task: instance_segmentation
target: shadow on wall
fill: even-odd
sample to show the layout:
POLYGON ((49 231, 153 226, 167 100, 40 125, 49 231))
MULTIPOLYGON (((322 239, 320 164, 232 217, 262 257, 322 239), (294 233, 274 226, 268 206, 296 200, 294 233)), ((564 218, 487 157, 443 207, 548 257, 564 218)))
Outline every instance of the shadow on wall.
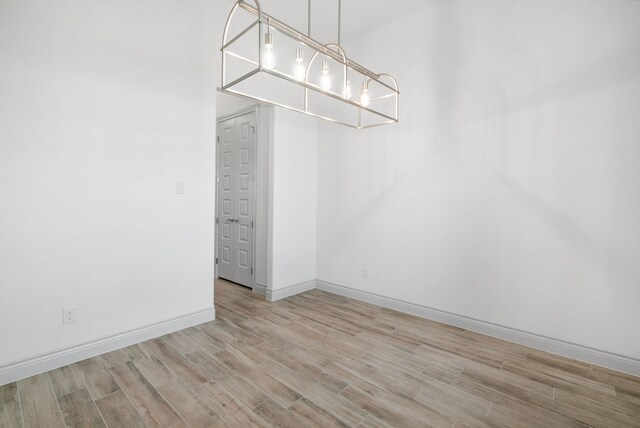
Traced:
MULTIPOLYGON (((613 248, 615 243, 583 222, 562 211, 561 206, 547 200, 524 183, 538 184, 547 160, 541 144, 554 141, 544 141, 543 124, 551 117, 547 107, 556 107, 567 100, 635 79, 640 75, 640 63, 637 59, 640 48, 640 39, 631 40, 620 49, 545 86, 541 86, 541 75, 548 75, 549 70, 543 70, 525 46, 518 46, 518 38, 502 42, 500 55, 521 59, 519 64, 510 64, 518 74, 514 82, 504 80, 506 75, 493 64, 474 63, 472 68, 462 58, 478 58, 473 39, 468 35, 473 34, 473 28, 462 28, 460 5, 452 3, 440 9, 431 34, 438 38, 428 51, 431 87, 413 91, 403 98, 417 104, 416 94, 423 94, 433 106, 432 125, 436 129, 432 148, 439 152, 454 152, 458 159, 448 158, 451 163, 460 161, 477 162, 493 173, 499 183, 524 206, 574 247, 587 264, 598 265, 612 277, 618 276, 626 282, 640 279, 640 268, 636 268, 631 249, 613 248), (528 171, 508 171, 515 144, 520 156, 526 155, 528 171), (473 144, 488 147, 483 159, 463 159, 472 156, 468 147, 473 144), (512 100, 508 95, 519 94, 509 84, 528 86, 531 90, 512 100), (523 134, 521 126, 526 129, 526 142, 513 137, 523 134), (617 262, 616 273, 610 266, 612 258, 617 262), (525 181, 517 179, 524 174, 525 181)), ((412 109, 402 117, 420 127, 425 120, 416 113, 421 109, 412 109)), ((555 64, 546 62, 552 72, 555 64)), ((416 82, 422 83, 425 79, 417 77, 416 82)), ((564 132, 560 131, 571 138, 570 131, 564 132)), ((554 49, 561 54, 563 49, 554 49)))
MULTIPOLYGON (((423 185, 432 177, 440 180, 430 191, 450 192, 458 180, 485 180, 490 176, 523 207, 549 226, 553 233, 574 247, 585 262, 613 275, 607 261, 613 251, 621 253, 618 262, 627 282, 640 274, 633 264, 632 249, 612 249, 615 244, 608 235, 593 227, 593 219, 578 211, 562 210, 563 189, 553 188, 553 180, 565 179, 563 186, 570 188, 573 182, 579 184, 587 168, 569 157, 580 136, 575 135, 575 127, 590 121, 588 116, 573 117, 574 126, 566 126, 556 113, 567 107, 567 102, 579 103, 579 96, 634 79, 640 74, 640 63, 636 59, 640 44, 637 40, 626 43, 626 47, 581 67, 580 55, 569 58, 567 64, 557 64, 552 60, 571 50, 571 39, 551 49, 534 51, 518 36, 495 45, 475 42, 474 35, 487 29, 472 27, 484 23, 465 16, 462 2, 438 3, 437 16, 430 19, 424 33, 427 37, 426 47, 419 52, 400 52, 402 63, 412 63, 413 67, 404 67, 397 73, 401 86, 401 123, 365 131, 338 130, 334 125, 325 125, 328 140, 350 142, 340 148, 340 155, 330 155, 335 171, 341 179, 334 209, 340 229, 333 237, 340 243, 350 242, 351 237, 369 229, 366 225, 393 203, 411 203, 410 199, 391 201, 404 193, 393 190, 400 187, 423 185), (563 173, 562 156, 567 156, 570 163, 569 174, 563 173), (562 70, 571 71, 570 64, 578 68, 569 74, 562 74, 562 70), (558 79, 552 82, 543 81, 556 75, 558 79), (417 179, 424 183, 402 184, 417 179), (557 160, 552 164, 549 155, 557 160)), ((594 204, 587 184, 577 203, 594 204)), ((591 150, 609 150, 597 140, 591 150)), ((484 42, 496 33, 480 33, 484 42)), ((508 30, 517 31, 514 22, 508 30)), ((381 68, 394 68, 389 62, 381 68)), ((620 177, 618 172, 606 176, 620 177)), ((568 116, 581 114, 569 111, 568 116)))
MULTIPOLYGON (((640 74, 640 61, 636 60, 640 52, 640 39, 635 41, 635 46, 614 53, 591 64, 586 68, 582 68, 564 78, 508 103, 504 103, 499 110, 489 110, 486 115, 479 116, 482 118, 493 115, 503 115, 529 109, 533 106, 540 106, 557 101, 559 99, 566 98, 598 90, 616 84, 637 79, 640 74)), ((530 63, 531 69, 535 68, 535 63, 530 63)))
POLYGON ((349 145, 342 148, 347 154, 333 157, 335 171, 344 180, 339 185, 345 189, 337 194, 340 199, 333 209, 337 218, 342 219, 338 224, 339 229, 333 238, 337 240, 337 245, 347 243, 357 231, 364 229, 378 209, 389 198, 394 188, 406 177, 410 155, 410 145, 402 144, 397 139, 391 140, 385 137, 386 133, 380 131, 386 127, 394 127, 398 125, 389 125, 368 130, 355 130, 344 128, 334 124, 325 124, 325 132, 330 133, 329 140, 338 141, 348 141, 349 145), (361 193, 364 197, 352 199, 348 196, 361 193))
MULTIPOLYGON (((600 265, 613 281, 640 281, 640 270, 637 266, 637 261, 625 248, 621 248, 605 236, 600 234, 563 212, 560 208, 524 186, 507 171, 504 155, 507 151, 507 142, 503 137, 500 152, 503 156, 500 167, 494 169, 497 179, 532 212, 552 228, 559 236, 563 236, 583 258, 585 262, 591 265, 600 265), (616 270, 610 266, 615 259, 616 270)), ((540 148, 540 112, 545 105, 550 105, 561 100, 569 100, 635 79, 640 75, 640 62, 636 59, 640 49, 640 43, 635 40, 632 47, 620 50, 550 84, 500 106, 475 119, 496 117, 504 121, 507 115, 513 115, 519 112, 535 113, 536 123, 529 126, 528 131, 535 131, 536 138, 530 142, 537 146, 532 148, 531 153, 537 157, 544 153, 540 148)), ((615 192, 615 181, 609 176, 621 174, 620 170, 613 167, 608 175, 610 191, 615 192)), ((614 150, 619 141, 601 141, 601 144, 614 150)), ((582 141, 557 141, 558 144, 582 144, 582 141)), ((597 169, 584 165, 584 169, 591 169, 591 175, 600 173, 597 169)), ((584 161, 579 159, 573 159, 574 167, 584 161)), ((615 216, 615 207, 608 207, 611 215, 615 216)), ((582 197, 595 198, 597 194, 587 194, 582 197)), ((580 138, 580 136, 567 135, 568 139, 580 138)), ((534 166, 540 166, 542 160, 534 162, 534 166)), ((531 173, 534 179, 538 172, 534 170, 531 173)), ((601 200, 600 205, 606 205, 608 201, 601 200)), ((610 114, 615 116, 615 109, 611 109, 610 114)), ((585 174, 583 169, 577 174, 585 174)), ((604 116, 603 121, 611 118, 604 116)), ((567 112, 567 116, 571 116, 572 112, 567 112)), ((606 162, 600 158, 597 162, 606 162)))

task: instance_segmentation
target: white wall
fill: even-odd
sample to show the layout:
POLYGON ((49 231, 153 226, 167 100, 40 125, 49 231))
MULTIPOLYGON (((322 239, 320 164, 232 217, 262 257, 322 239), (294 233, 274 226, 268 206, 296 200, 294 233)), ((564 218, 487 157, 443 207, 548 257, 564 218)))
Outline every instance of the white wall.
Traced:
POLYGON ((77 0, 5 0, 0 3, 0 245, 0 365, 213 307, 213 263, 215 88, 218 82, 218 49, 229 3, 223 1, 109 0, 88 2, 77 0), (62 307, 77 305, 77 324, 62 326, 62 307), (186 181, 186 195, 176 195, 176 180, 186 181), (224 14, 215 8, 223 3, 224 14))
POLYGON ((272 190, 270 212, 272 216, 270 220, 272 228, 270 238, 272 247, 271 262, 271 291, 316 280, 316 235, 317 213, 317 122, 314 118, 279 108, 274 110, 273 146, 270 152, 272 190))
POLYGON ((626 356, 639 358, 640 302, 640 124, 640 2, 577 0, 492 0, 476 2, 450 0, 434 3, 413 15, 384 26, 346 46, 348 55, 374 69, 395 74, 401 89, 401 123, 367 131, 351 131, 329 124, 320 126, 318 158, 318 279, 626 356), (362 266, 370 267, 370 280, 362 279, 362 266))
POLYGON ((257 286, 256 291, 263 293, 270 287, 270 258, 271 244, 269 238, 270 218, 272 214, 269 210, 270 190, 271 185, 270 181, 269 150, 273 136, 274 107, 261 104, 258 108, 259 121, 258 126, 258 137, 256 158, 257 182, 255 229, 255 281, 257 286))
MULTIPOLYGON (((216 112, 218 119, 239 112, 257 104, 257 102, 253 101, 224 92, 218 91, 216 95, 216 112)), ((221 83, 217 82, 218 86, 221 83)))

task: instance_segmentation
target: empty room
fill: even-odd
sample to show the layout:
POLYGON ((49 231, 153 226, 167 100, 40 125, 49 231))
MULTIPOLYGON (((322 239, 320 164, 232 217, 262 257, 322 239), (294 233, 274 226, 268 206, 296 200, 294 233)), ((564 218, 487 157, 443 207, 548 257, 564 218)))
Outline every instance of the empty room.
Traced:
POLYGON ((0 428, 31 427, 296 427, 503 427, 640 427, 640 0, 0 0, 0 428))

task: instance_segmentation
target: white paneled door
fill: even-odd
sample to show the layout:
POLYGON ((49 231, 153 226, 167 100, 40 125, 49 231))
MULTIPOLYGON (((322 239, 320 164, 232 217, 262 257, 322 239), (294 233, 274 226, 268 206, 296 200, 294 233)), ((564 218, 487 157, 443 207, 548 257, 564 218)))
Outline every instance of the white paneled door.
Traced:
POLYGON ((256 129, 256 113, 252 112, 217 123, 218 125, 218 206, 218 276, 225 279, 250 287, 252 286, 253 262, 254 181, 254 152, 256 129))

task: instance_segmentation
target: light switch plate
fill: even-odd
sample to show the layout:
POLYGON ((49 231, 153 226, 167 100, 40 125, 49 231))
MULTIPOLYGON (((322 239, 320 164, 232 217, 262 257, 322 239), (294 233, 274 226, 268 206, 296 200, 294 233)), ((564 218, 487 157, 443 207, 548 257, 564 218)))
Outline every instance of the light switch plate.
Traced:
POLYGON ((183 180, 180 180, 176 181, 176 194, 185 194, 185 183, 183 180))

